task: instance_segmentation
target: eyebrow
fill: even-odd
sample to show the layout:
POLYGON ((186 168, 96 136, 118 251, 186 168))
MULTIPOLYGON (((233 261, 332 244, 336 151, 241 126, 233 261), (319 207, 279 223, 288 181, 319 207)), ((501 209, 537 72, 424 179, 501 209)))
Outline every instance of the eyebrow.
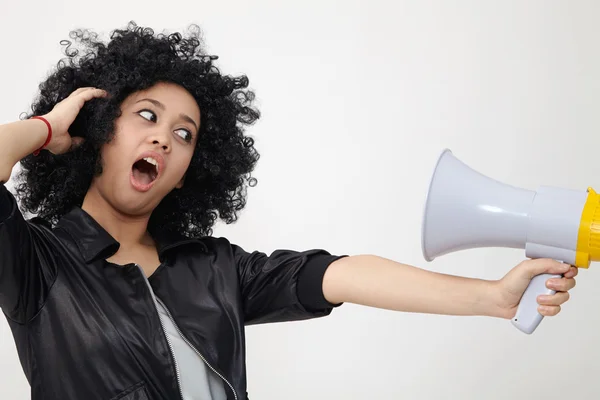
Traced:
MULTIPOLYGON (((166 110, 166 107, 160 102, 154 99, 148 98, 143 98, 145 99, 137 100, 136 104, 143 101, 147 101, 153 104, 162 110, 166 110)), ((178 116, 184 120, 192 124, 193 124, 197 132, 199 129, 197 123, 189 116, 186 114, 182 113, 178 116)))

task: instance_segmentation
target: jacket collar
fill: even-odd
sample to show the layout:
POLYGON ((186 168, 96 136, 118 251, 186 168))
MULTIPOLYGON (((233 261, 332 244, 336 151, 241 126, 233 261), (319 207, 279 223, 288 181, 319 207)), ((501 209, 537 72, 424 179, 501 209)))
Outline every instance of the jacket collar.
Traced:
MULTIPOLYGON (((99 259, 105 259, 110 257, 116 253, 120 247, 120 243, 114 238, 89 214, 79 207, 74 207, 58 221, 57 227, 66 231, 72 238, 76 244, 84 258, 86 263, 90 263, 99 259)), ((192 243, 199 244, 204 251, 208 250, 206 246, 200 239, 189 238, 184 236, 173 236, 167 235, 162 232, 158 232, 152 236, 157 244, 157 249, 160 261, 162 262, 165 252, 181 245, 192 243)))

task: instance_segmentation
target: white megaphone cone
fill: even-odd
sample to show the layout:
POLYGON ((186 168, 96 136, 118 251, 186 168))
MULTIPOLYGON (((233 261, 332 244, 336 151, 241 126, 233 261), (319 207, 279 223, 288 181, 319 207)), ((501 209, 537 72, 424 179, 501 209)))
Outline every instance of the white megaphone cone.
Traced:
POLYGON ((426 260, 430 261, 439 256, 455 251, 479 247, 501 247, 524 248, 527 239, 528 219, 531 206, 536 192, 510 186, 491 179, 473 170, 453 156, 452 152, 446 148, 439 158, 429 186, 423 218, 422 235, 422 251, 426 260))
MULTIPOLYGON (((438 159, 427 194, 422 224, 422 251, 425 259, 429 262, 439 256, 453 252, 478 247, 501 247, 525 249, 528 258, 551 258, 580 267, 586 268, 600 256, 600 198, 591 188, 586 191, 580 191, 542 186, 536 191, 514 187, 494 180, 472 169, 453 156, 452 152, 446 148, 438 159)), ((560 275, 541 274, 533 279, 524 294, 512 323, 523 332, 530 334, 536 329, 543 317, 537 311, 537 295, 556 293, 546 287, 546 280, 560 275)))

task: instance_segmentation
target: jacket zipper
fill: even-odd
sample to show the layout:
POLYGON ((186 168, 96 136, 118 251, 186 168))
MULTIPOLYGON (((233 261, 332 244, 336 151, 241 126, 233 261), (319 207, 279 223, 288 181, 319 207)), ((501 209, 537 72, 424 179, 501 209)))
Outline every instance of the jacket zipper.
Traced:
POLYGON ((160 316, 156 302, 157 301, 154 295, 148 279, 146 278, 142 268, 137 264, 135 264, 139 269, 150 292, 151 297, 153 301, 154 307, 156 312, 164 335, 170 350, 170 354, 175 366, 176 377, 180 396, 180 399, 183 400, 183 394, 181 388, 181 381, 179 369, 176 358, 175 358, 173 349, 172 344, 168 336, 166 329, 160 316))
MULTIPOLYGON (((183 339, 213 372, 221 378, 229 387, 233 393, 235 400, 238 400, 237 394, 231 383, 207 361, 205 357, 197 350, 182 332, 172 316, 169 310, 163 302, 158 297, 154 295, 148 279, 144 279, 150 291, 151 296, 155 302, 159 302, 166 312, 169 318, 175 327, 178 333, 183 339)), ((174 351, 170 340, 169 339, 166 329, 159 314, 159 319, 164 335, 169 347, 173 361, 174 361, 180 397, 183 400, 183 395, 181 389, 181 380, 178 365, 174 355, 174 351)), ((146 277, 141 267, 137 264, 135 264, 140 270, 143 276, 146 277)), ((155 308, 158 315, 158 307, 155 303, 155 308)))
POLYGON ((157 297, 157 301, 162 305, 170 319, 174 325, 176 329, 179 334, 183 339, 195 352, 211 370, 223 380, 230 388, 234 395, 234 399, 236 400, 238 399, 237 394, 231 383, 218 371, 209 363, 206 359, 191 343, 185 336, 181 331, 175 321, 170 312, 164 303, 157 297))

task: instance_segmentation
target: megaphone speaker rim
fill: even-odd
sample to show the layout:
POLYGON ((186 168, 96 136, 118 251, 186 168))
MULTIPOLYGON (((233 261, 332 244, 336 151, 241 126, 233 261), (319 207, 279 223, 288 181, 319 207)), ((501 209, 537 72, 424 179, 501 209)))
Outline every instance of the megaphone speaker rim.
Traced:
POLYGON ((452 152, 449 148, 445 148, 438 157, 437 161, 430 176, 430 179, 425 199, 421 222, 421 245, 422 255, 427 262, 432 262, 435 258, 428 255, 426 247, 427 228, 427 217, 429 206, 431 192, 434 182, 437 171, 441 162, 446 155, 452 154, 452 152))

